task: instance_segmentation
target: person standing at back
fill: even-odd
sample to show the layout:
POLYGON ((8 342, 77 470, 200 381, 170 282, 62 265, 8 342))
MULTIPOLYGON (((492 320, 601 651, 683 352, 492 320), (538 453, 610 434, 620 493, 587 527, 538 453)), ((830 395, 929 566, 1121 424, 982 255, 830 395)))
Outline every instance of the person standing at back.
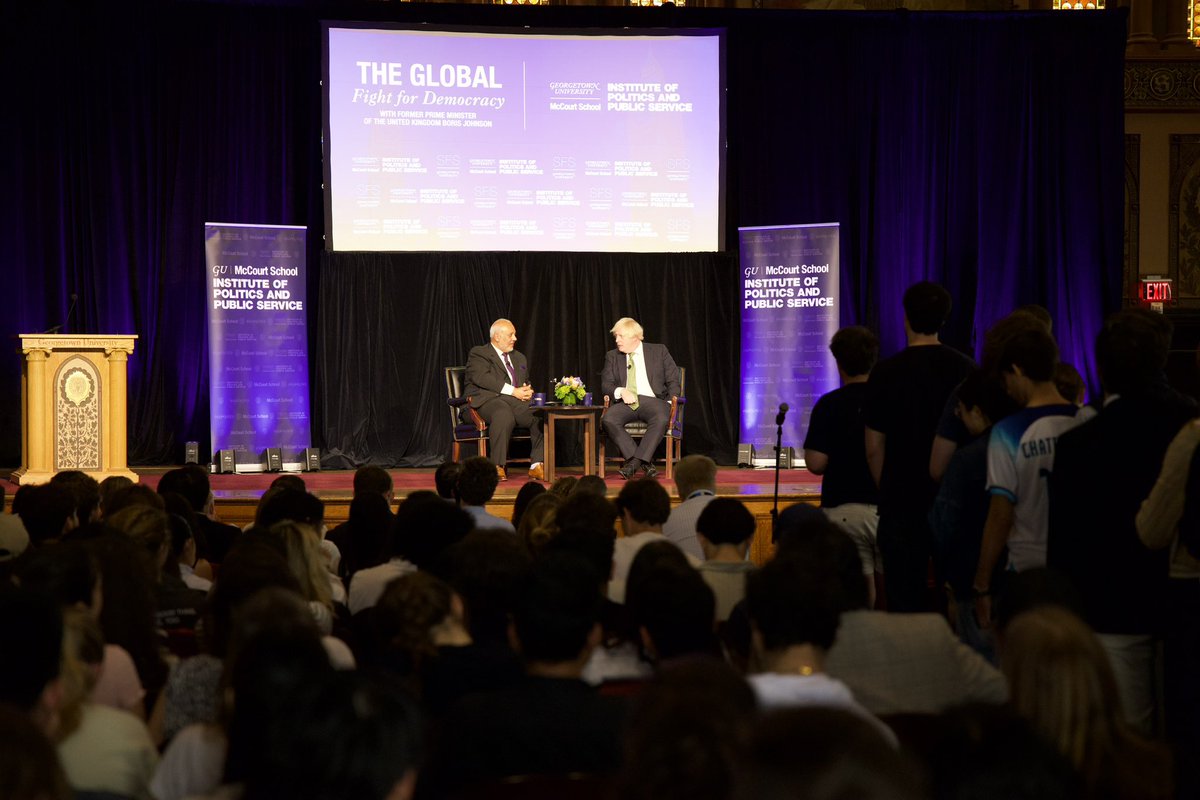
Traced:
POLYGON ((939 331, 949 316, 953 301, 947 289, 925 280, 908 287, 903 298, 907 348, 876 365, 870 376, 864 414, 867 461, 880 493, 877 539, 884 566, 887 609, 894 611, 924 611, 929 606, 926 586, 933 538, 926 518, 936 490, 928 470, 935 429, 948 396, 974 366, 970 358, 940 342, 939 331))

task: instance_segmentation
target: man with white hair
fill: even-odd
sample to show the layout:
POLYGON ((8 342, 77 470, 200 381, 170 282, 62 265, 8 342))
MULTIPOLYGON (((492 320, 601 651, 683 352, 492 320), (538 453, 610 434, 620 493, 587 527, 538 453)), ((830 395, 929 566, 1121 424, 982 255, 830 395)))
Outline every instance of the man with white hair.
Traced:
POLYGON ((680 393, 680 371, 665 345, 645 342, 643 327, 627 316, 617 321, 611 329, 617 347, 607 353, 602 374, 602 390, 613 401, 602 419, 608 438, 617 446, 625 462, 619 471, 623 478, 631 479, 640 468, 648 478, 658 474, 653 465, 654 453, 664 437, 669 423, 670 399, 680 393), (637 420, 645 422, 648 427, 640 442, 636 444, 625 428, 625 423, 637 420))
POLYGON ((528 381, 528 368, 525 356, 514 349, 517 338, 513 323, 506 319, 497 319, 489 330, 490 344, 472 347, 467 359, 465 392, 470 398, 471 404, 488 424, 490 460, 495 464, 501 480, 507 479, 506 468, 508 445, 514 428, 519 426, 529 429, 531 440, 531 465, 528 477, 537 480, 543 479, 543 438, 540 419, 534 416, 530 409, 530 401, 534 393, 528 381))

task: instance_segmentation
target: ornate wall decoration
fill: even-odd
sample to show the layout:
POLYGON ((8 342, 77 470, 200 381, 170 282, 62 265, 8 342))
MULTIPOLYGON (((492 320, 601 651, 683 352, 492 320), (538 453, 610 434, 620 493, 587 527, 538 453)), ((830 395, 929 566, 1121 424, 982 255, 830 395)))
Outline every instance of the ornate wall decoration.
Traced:
POLYGON ((1200 109, 1200 62, 1190 61, 1127 61, 1124 70, 1124 98, 1126 111, 1186 111, 1200 109))
POLYGON ((95 366, 85 358, 73 357, 60 366, 55 377, 55 422, 58 443, 55 455, 55 470, 73 469, 97 471, 101 469, 101 445, 102 439, 100 393, 101 384, 95 366))
POLYGON ((1139 271, 1140 166, 1141 140, 1140 134, 1125 134, 1125 145, 1124 204, 1125 216, 1124 254, 1125 300, 1127 304, 1136 302, 1139 271))
POLYGON ((1173 134, 1170 138, 1170 201, 1168 223, 1168 276, 1173 279, 1176 307, 1200 307, 1200 134, 1173 134))

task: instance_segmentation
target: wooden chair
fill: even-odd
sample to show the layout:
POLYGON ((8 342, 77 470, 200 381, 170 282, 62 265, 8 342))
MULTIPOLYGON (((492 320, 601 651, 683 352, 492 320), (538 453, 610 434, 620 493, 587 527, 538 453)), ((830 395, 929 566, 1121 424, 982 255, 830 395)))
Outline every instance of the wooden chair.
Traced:
MULTIPOLYGON (((664 438, 665 450, 665 477, 672 480, 674 463, 681 459, 686 385, 686 369, 680 367, 680 394, 671 398, 668 425, 664 438)), ((602 413, 599 437, 600 447, 599 460, 600 478, 605 477, 605 466, 607 461, 622 462, 623 458, 618 454, 609 458, 606 454, 607 436, 604 429, 602 413)), ((625 430, 636 440, 640 440, 647 431, 647 423, 640 421, 632 421, 625 424, 625 430)), ((606 414, 611 403, 611 398, 607 394, 604 398, 604 414, 606 414)))
POLYGON ((460 461, 461 444, 472 443, 478 446, 478 455, 486 457, 488 444, 487 423, 470 404, 470 399, 465 393, 465 366, 451 366, 444 369, 447 394, 447 402, 450 414, 453 441, 452 448, 452 460, 456 462, 460 461))
MULTIPOLYGON (((461 444, 476 444, 478 456, 488 457, 488 423, 470 403, 470 397, 465 394, 465 366, 451 366, 444 369, 447 394, 447 402, 450 414, 452 437, 452 460, 456 462, 460 460, 461 444)), ((531 438, 528 429, 516 427, 509 442, 521 439, 527 440, 531 438)), ((515 459, 510 457, 508 461, 522 461, 527 462, 531 459, 515 459)))

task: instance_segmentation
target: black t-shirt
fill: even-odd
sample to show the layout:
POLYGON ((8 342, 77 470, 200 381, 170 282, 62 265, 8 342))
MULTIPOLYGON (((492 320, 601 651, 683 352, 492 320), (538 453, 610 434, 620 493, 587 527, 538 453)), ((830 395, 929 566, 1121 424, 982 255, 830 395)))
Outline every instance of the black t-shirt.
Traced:
POLYGON ((878 490, 870 474, 865 455, 864 428, 862 412, 867 393, 867 383, 851 383, 822 396, 813 407, 804 444, 804 449, 821 452, 828 456, 828 465, 823 476, 821 502, 827 508, 849 503, 878 504, 878 490))
POLYGON ((881 516, 891 515, 925 517, 933 498, 936 487, 929 475, 929 463, 934 435, 948 396, 973 368, 973 361, 948 345, 911 346, 878 364, 871 373, 863 415, 866 426, 887 436, 884 463, 880 486, 879 512, 881 516))

